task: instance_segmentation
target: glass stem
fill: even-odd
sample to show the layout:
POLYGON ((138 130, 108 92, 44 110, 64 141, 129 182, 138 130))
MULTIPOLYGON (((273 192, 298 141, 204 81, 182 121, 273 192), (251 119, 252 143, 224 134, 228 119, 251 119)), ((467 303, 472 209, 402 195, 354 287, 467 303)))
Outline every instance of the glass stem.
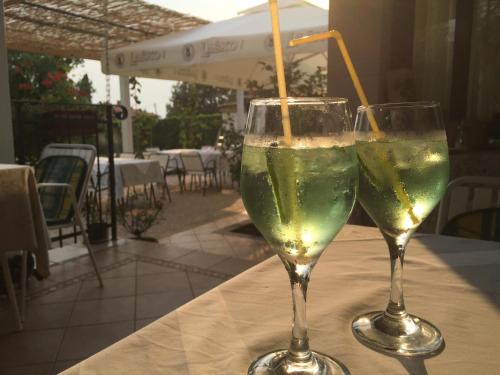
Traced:
POLYGON ((311 355, 307 333, 306 308, 307 291, 312 265, 295 265, 289 264, 288 268, 292 291, 294 319, 293 320, 292 337, 289 349, 289 355, 292 356, 294 361, 303 362, 310 360, 311 355))
POLYGON ((385 312, 386 316, 393 319, 400 319, 406 317, 407 313, 405 308, 403 290, 403 266, 406 247, 410 237, 409 235, 394 237, 384 234, 389 250, 391 266, 391 286, 389 302, 385 312))

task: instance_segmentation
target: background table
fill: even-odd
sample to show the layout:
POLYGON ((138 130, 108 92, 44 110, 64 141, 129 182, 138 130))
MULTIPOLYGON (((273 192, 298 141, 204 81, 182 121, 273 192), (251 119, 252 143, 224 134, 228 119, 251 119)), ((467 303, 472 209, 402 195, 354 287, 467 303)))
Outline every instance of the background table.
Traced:
MULTIPOLYGON (((197 149, 172 149, 168 150, 164 150, 157 152, 160 153, 166 154, 170 156, 170 160, 176 160, 179 167, 183 167, 182 166, 181 152, 196 152, 200 154, 203 164, 206 166, 208 162, 214 161, 217 169, 219 169, 221 164, 222 152, 218 150, 204 149, 203 150, 197 149)), ((173 164, 169 165, 172 166, 173 164)))
MULTIPOLYGON (((353 375, 373 374, 410 375, 445 374, 498 374, 500 366, 500 289, 500 243, 469 240, 439 236, 422 236, 411 241, 407 253, 405 271, 405 287, 406 303, 409 311, 431 321, 441 329, 446 343, 444 351, 435 357, 410 359, 387 356, 368 349, 356 341, 351 332, 351 322, 355 315, 368 311, 383 309, 387 303, 389 282, 389 263, 385 242, 371 231, 364 240, 337 240, 326 250, 312 274, 308 304, 309 337, 313 349, 333 355, 345 363, 353 375)), ((229 374, 245 374, 250 363, 256 356, 275 349, 287 347, 291 328, 291 299, 288 280, 283 266, 276 256, 268 260, 190 302, 148 326, 68 370, 64 374, 229 374)))
MULTIPOLYGON (((124 197, 123 188, 140 185, 146 185, 152 183, 165 183, 161 170, 160 165, 158 161, 138 159, 114 158, 115 180, 115 185, 116 199, 120 199, 124 197)), ((93 169, 93 179, 95 183, 97 180, 97 165, 99 165, 101 176, 101 188, 108 187, 109 167, 108 158, 104 157, 99 157, 99 164, 95 163, 93 169)))
POLYGON ((28 166, 0 164, 0 252, 22 250, 32 251, 36 258, 38 272, 43 276, 49 276, 48 250, 50 247, 50 242, 44 216, 40 202, 33 170, 28 166))

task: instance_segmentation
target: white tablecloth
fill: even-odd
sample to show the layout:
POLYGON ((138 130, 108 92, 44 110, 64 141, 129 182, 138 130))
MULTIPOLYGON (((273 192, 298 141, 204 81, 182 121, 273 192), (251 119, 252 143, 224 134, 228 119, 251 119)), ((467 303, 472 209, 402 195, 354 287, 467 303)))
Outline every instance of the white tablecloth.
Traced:
MULTIPOLYGON (((375 374, 386 375, 443 375, 498 374, 500 367, 500 243, 468 240, 439 236, 418 237, 411 241, 407 253, 405 271, 405 286, 406 304, 410 312, 429 320, 439 327, 445 338, 446 346, 442 353, 432 358, 417 358, 413 359, 390 357, 368 349, 355 340, 351 332, 351 321, 357 314, 385 308, 388 299, 389 279, 389 261, 385 243, 382 239, 348 240, 335 241, 323 255, 312 274, 308 303, 309 338, 313 349, 335 356, 347 366, 353 375, 375 374)), ((176 374, 245 374, 250 363, 256 356, 275 349, 288 347, 291 325, 291 299, 287 277, 283 266, 277 257, 273 257, 179 308, 148 326, 68 370, 64 374, 94 375, 143 374, 153 375, 176 374)))
MULTIPOLYGON (((158 161, 138 159, 114 158, 115 169, 115 185, 116 199, 121 199, 124 195, 123 191, 125 187, 128 187, 153 183, 159 183, 163 185, 164 181, 159 162, 158 161)), ((109 167, 108 158, 104 157, 99 157, 99 165, 101 176, 101 187, 108 187, 109 167)), ((93 168, 93 179, 97 184, 97 161, 93 168)))
MULTIPOLYGON (((206 149, 208 150, 190 149, 172 149, 168 150, 163 150, 158 152, 161 153, 166 154, 170 156, 170 160, 176 160, 179 167, 182 167, 181 152, 197 152, 200 154, 203 164, 206 166, 208 162, 214 161, 217 169, 219 169, 221 165, 222 152, 218 150, 214 150, 206 149)), ((174 165, 170 164, 170 167, 174 165)))
POLYGON ((0 164, 0 252, 19 250, 31 250, 36 257, 38 272, 45 277, 49 275, 49 266, 48 251, 50 244, 46 224, 37 189, 36 182, 33 171, 30 167, 17 165, 0 164))

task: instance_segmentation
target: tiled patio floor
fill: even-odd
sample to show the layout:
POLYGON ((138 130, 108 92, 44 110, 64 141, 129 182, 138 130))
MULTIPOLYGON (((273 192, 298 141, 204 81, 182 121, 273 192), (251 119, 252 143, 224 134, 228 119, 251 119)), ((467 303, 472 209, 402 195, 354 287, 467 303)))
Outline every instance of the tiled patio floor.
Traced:
POLYGON ((104 289, 99 288, 91 266, 89 256, 83 255, 67 261, 68 254, 81 255, 78 247, 68 247, 63 251, 51 251, 51 276, 42 282, 31 280, 30 285, 25 330, 21 333, 13 332, 14 323, 6 299, 0 300, 0 374, 5 375, 44 375, 55 374, 108 346, 228 279, 272 255, 271 251, 262 239, 230 233, 229 229, 248 219, 243 213, 235 213, 220 219, 162 239, 157 243, 132 240, 120 240, 116 246, 100 249, 96 255, 105 283, 104 289))

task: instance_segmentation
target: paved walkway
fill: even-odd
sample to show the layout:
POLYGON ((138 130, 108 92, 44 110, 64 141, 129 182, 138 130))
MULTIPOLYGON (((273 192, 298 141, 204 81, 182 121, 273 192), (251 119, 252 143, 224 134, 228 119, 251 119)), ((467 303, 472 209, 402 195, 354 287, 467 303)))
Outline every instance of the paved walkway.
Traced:
POLYGON ((273 254, 262 239, 233 233, 231 229, 248 220, 244 212, 232 210, 216 220, 161 239, 159 244, 134 240, 121 240, 113 247, 99 249, 96 255, 105 283, 103 290, 99 288, 89 260, 80 247, 68 246, 63 251, 51 250, 51 276, 42 282, 31 280, 25 330, 20 333, 12 332, 13 320, 6 299, 0 300, 0 374, 5 375, 44 375, 55 374, 108 346, 230 278, 273 254), (68 256, 75 254, 81 256, 67 260, 68 256))

